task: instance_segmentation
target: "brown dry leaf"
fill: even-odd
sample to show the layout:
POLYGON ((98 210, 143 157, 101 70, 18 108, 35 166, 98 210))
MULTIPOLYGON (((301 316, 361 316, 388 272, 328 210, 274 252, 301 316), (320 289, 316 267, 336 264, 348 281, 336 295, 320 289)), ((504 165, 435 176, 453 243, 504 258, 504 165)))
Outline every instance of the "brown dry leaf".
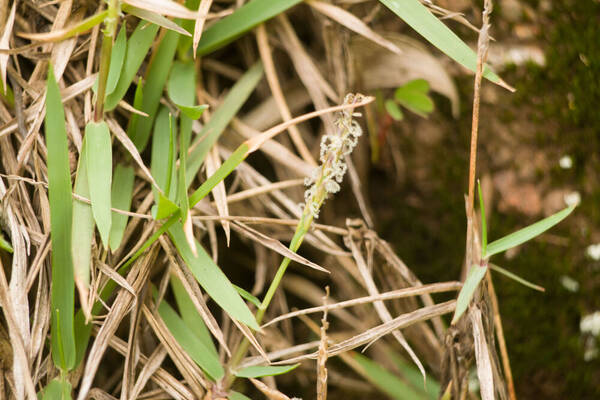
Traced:
MULTIPOLYGON (((371 296, 379 295, 379 292, 360 250, 352 236, 352 230, 346 241, 350 246, 353 256, 364 284, 371 296)), ((393 331, 392 334, 400 344, 407 352, 422 374, 424 381, 426 378, 426 373, 424 367, 416 354, 412 348, 408 343, 400 331, 393 331)), ((375 301, 373 305, 382 322, 389 322, 393 319, 390 313, 382 301, 375 301)))
POLYGON ((210 8, 212 4, 212 0, 204 0, 200 2, 197 14, 195 23, 193 39, 193 49, 194 59, 196 56, 196 52, 202 33, 205 21, 206 21, 210 8))
MULTIPOLYGON (((288 121, 292 119, 291 113, 280 85, 276 70, 272 56, 272 51, 269 44, 266 28, 262 23, 256 30, 257 44, 263 63, 267 80, 278 109, 283 121, 288 121)), ((317 166, 317 164, 302 138, 301 134, 297 126, 293 125, 288 128, 291 138, 295 146, 302 158, 312 166, 317 166)))
POLYGON ((263 324, 263 328, 283 320, 302 315, 339 309, 364 304, 368 304, 377 301, 388 300, 420 295, 426 293, 435 293, 458 290, 462 287, 462 283, 457 281, 451 281, 425 285, 417 287, 413 287, 382 293, 372 296, 362 297, 340 302, 328 304, 321 306, 304 309, 281 315, 271 320, 267 323, 263 324))
POLYGON ((353 14, 335 5, 319 1, 312 0, 307 3, 315 9, 330 18, 367 39, 385 48, 390 51, 399 55, 403 54, 402 50, 392 42, 386 39, 371 29, 361 20, 353 14))
POLYGON ((485 336, 485 332, 482 319, 481 311, 477 306, 472 306, 469 314, 472 322, 473 334, 476 360, 477 364, 477 373, 480 385, 480 391, 482 400, 495 400, 494 391, 494 378, 492 368, 492 363, 490 357, 488 346, 485 336))
MULTIPOLYGON (((9 40, 11 36, 14 22, 16 9, 17 1, 14 1, 9 15, 7 20, 4 26, 4 31, 0 40, 0 50, 9 50, 9 40)), ((9 54, 5 53, 0 53, 0 74, 2 79, 2 83, 5 93, 7 86, 7 80, 6 78, 8 62, 9 58, 9 54)))
MULTIPOLYGON (((366 344, 371 343, 380 338, 399 329, 405 328, 414 324, 431 319, 431 318, 453 312, 457 303, 453 300, 432 306, 424 307, 409 313, 404 314, 390 321, 377 326, 329 347, 328 354, 331 357, 345 352, 366 344)), ((295 363, 307 359, 316 359, 318 356, 318 351, 305 355, 276 362, 275 364, 284 364, 295 363)))
POLYGON ((166 16, 194 20, 198 17, 198 13, 190 10, 182 5, 170 0, 123 0, 123 2, 135 7, 166 16))
POLYGON ((301 264, 322 272, 329 273, 329 271, 315 263, 310 261, 294 252, 293 252, 279 241, 268 236, 240 222, 235 222, 233 226, 241 228, 236 230, 251 239, 276 252, 301 264))
POLYGON ((149 357, 146 364, 144 365, 139 374, 137 379, 134 384, 129 399, 138 399, 141 392, 147 383, 157 370, 159 369, 167 354, 165 347, 159 344, 149 357))

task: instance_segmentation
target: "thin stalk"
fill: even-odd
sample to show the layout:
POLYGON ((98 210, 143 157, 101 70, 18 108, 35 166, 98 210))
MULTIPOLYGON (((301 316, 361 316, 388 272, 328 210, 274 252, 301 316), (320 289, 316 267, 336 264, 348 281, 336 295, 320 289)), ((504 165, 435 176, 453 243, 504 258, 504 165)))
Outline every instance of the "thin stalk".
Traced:
POLYGON ((489 41, 489 15, 491 12, 491 1, 486 0, 483 15, 483 24, 480 33, 478 43, 477 65, 474 86, 474 92, 470 149, 469 172, 469 179, 467 205, 467 227, 466 250, 466 267, 470 268, 473 262, 473 233, 474 192, 475 184, 478 135, 480 102, 480 93, 484 67, 488 49, 489 41))
POLYGON ((105 28, 103 31, 103 40, 101 49, 99 75, 98 76, 98 88, 96 105, 94 115, 94 121, 98 122, 103 118, 105 97, 106 93, 106 88, 110 65, 112 52, 113 42, 115 35, 118 20, 119 10, 119 0, 110 0, 108 7, 108 13, 105 22, 105 28))

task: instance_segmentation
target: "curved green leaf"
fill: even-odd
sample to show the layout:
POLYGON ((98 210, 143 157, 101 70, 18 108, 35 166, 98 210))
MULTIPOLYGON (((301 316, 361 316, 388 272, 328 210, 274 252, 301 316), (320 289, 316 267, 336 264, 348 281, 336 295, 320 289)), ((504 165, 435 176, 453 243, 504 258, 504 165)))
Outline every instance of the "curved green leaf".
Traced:
POLYGON ((194 105, 196 80, 195 73, 195 65, 191 62, 188 63, 174 62, 167 85, 169 97, 182 113, 192 120, 199 119, 204 110, 209 107, 206 105, 194 105))
POLYGON ((63 379, 54 379, 43 389, 42 396, 42 400, 71 400, 71 393, 72 389, 71 385, 67 380, 63 379))

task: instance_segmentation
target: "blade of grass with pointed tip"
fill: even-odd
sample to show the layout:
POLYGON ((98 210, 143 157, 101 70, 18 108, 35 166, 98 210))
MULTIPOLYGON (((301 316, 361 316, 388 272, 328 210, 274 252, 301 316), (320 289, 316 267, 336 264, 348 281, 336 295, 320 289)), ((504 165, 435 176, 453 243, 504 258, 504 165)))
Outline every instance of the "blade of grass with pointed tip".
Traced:
POLYGON ((487 250, 487 225, 485 209, 484 200, 482 194, 481 185, 478 179, 478 192, 480 205, 481 221, 481 231, 482 236, 481 243, 482 258, 484 258, 487 250))
MULTIPOLYGON (((80 295, 80 302, 83 304, 87 302, 90 280, 91 252, 93 236, 95 225, 90 204, 74 199, 73 204, 72 247, 72 254, 75 283, 80 295)), ((74 193, 88 199, 90 197, 89 192, 86 155, 87 153, 87 137, 84 137, 77 170, 74 189, 74 193)))
POLYGON ((218 354, 208 329, 201 316, 197 310, 181 282, 175 275, 171 275, 170 282, 180 314, 184 322, 203 344, 216 358, 218 358, 218 354))
POLYGON ((108 241, 112 222, 111 213, 111 194, 112 172, 112 146, 109 129, 107 125, 104 121, 96 122, 91 121, 86 125, 85 132, 85 138, 87 142, 87 152, 86 157, 89 189, 92 212, 104 247, 108 249, 108 241))
POLYGON ((466 310, 479 284, 484 277, 487 271, 487 267, 482 267, 474 265, 470 270, 463 286, 458 296, 455 312, 452 321, 452 325, 459 319, 466 310))
POLYGON ((111 54, 109 72, 106 85, 106 96, 110 95, 114 91, 116 87, 123 68, 127 46, 126 27, 122 26, 113 45, 111 54))
POLYGON ((43 390, 40 397, 38 393, 38 396, 43 400, 71 400, 71 395, 72 387, 70 383, 65 379, 53 379, 43 390))
POLYGON ((380 390, 390 396, 391 398, 401 400, 424 400, 428 398, 424 393, 418 391, 406 383, 379 364, 364 356, 358 353, 353 353, 352 357, 359 365, 362 370, 364 376, 374 385, 380 390))
MULTIPOLYGON (((135 177, 135 173, 132 166, 119 163, 116 167, 114 172, 111 199, 112 207, 117 209, 129 211, 131 206, 132 197, 135 177)), ((116 212, 112 212, 112 221, 109 239, 109 243, 111 250, 115 251, 119 248, 127 225, 128 216, 116 212)))
MULTIPOLYGON (((477 56, 473 50, 436 17, 418 0, 378 0, 397 15, 405 22, 432 44, 444 53, 454 60, 474 72, 477 66, 477 56)), ((497 84, 503 84, 502 80, 487 66, 484 72, 484 77, 497 84)))
POLYGON ((140 152, 144 150, 148 142, 152 128, 164 87, 168 77, 177 46, 179 36, 175 31, 166 32, 152 57, 145 76, 145 80, 144 93, 142 105, 139 109, 149 115, 150 117, 140 118, 135 127, 128 128, 128 133, 137 148, 140 152))
POLYGON ((488 244, 487 251, 484 255, 484 257, 490 257, 495 254, 497 254, 524 243, 539 235, 565 219, 575 208, 575 206, 569 206, 561 211, 527 227, 506 236, 493 242, 488 244))
POLYGON ((257 307, 260 307, 261 303, 260 300, 244 289, 234 284, 234 288, 237 290, 241 297, 248 301, 257 307))
POLYGON ((122 4, 121 9, 126 12, 139 18, 173 31, 177 33, 191 37, 191 34, 176 23, 161 15, 147 10, 126 4, 122 4))
POLYGON ((256 378, 268 376, 274 376, 284 374, 290 372, 296 368, 301 364, 293 364, 295 365, 272 366, 253 366, 247 367, 235 373, 235 376, 242 378, 256 378))
POLYGON ((177 222, 172 225, 168 232, 179 253, 198 282, 215 302, 228 313, 231 317, 255 330, 260 329, 254 317, 242 299, 226 276, 208 255, 200 244, 196 242, 194 242, 199 256, 194 256, 189 246, 185 235, 181 223, 177 222))
POLYGON ((494 264, 490 263, 489 266, 492 270, 496 271, 506 276, 511 279, 512 279, 525 286, 530 288, 541 292, 545 292, 545 288, 536 284, 530 282, 509 271, 494 264))
POLYGON ((197 54, 201 56, 216 50, 226 45, 256 26, 285 11, 301 2, 301 0, 251 0, 232 14, 215 23, 203 33, 198 46, 197 54))
POLYGON ((52 264, 51 307, 52 312, 51 331, 52 358, 57 367, 65 371, 72 368, 75 360, 75 346, 73 326, 74 306, 74 276, 71 249, 72 217, 72 204, 68 146, 62 102, 58 86, 55 80, 51 64, 48 71, 46 104, 45 127, 47 152, 48 182, 50 212, 52 251, 51 255, 52 264))
POLYGON ((158 307, 158 311, 172 335, 191 358, 215 381, 223 377, 225 372, 220 362, 218 355, 212 352, 205 346, 203 342, 199 340, 194 331, 190 329, 176 312, 163 300, 158 307))
POLYGON ((193 150, 190 152, 186 169, 186 182, 188 187, 199 170, 208 152, 217 140, 231 120, 237 113, 253 91, 263 76, 263 68, 261 63, 256 63, 235 84, 225 98, 223 102, 212 115, 209 121, 197 136, 192 145, 193 150))
POLYGON ((149 24, 145 21, 141 21, 132 34, 127 43, 125 58, 122 70, 118 81, 114 91, 106 97, 105 106, 105 111, 110 111, 116 107, 120 100, 124 97, 149 50, 155 37, 159 27, 154 24, 149 24))

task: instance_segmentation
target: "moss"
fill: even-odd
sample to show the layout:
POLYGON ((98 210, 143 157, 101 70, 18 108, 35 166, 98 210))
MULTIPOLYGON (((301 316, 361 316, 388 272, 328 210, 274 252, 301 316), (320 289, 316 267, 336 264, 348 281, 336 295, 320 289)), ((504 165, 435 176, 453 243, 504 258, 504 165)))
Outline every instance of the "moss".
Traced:
MULTIPOLYGON (((495 117, 504 125, 524 117, 535 124, 534 145, 548 154, 570 154, 576 163, 568 172, 555 166, 540 172, 540 176, 550 176, 553 188, 576 186, 582 192, 583 202, 573 216, 552 231, 552 235, 567 239, 567 246, 552 245, 541 238, 522 247, 514 259, 508 260, 500 254, 493 261, 513 272, 545 287, 546 293, 535 292, 499 275, 494 274, 511 362, 519 396, 524 399, 600 398, 600 360, 585 362, 583 358, 584 346, 578 327, 582 315, 600 308, 598 267, 584 257, 585 247, 591 242, 591 227, 600 226, 600 190, 595 172, 600 168, 600 111, 600 24, 597 19, 600 14, 600 2, 588 0, 555 0, 548 15, 540 15, 541 40, 546 53, 547 66, 511 67, 502 76, 517 87, 517 93, 503 97, 510 106, 501 108, 495 117), (573 294, 560 285, 561 275, 569 275, 581 284, 580 290, 573 294)), ((466 171, 471 112, 468 106, 463 108, 459 121, 449 121, 448 134, 434 151, 435 162, 428 174, 432 181, 424 183, 409 177, 402 188, 388 189, 392 194, 373 198, 374 205, 397 208, 395 218, 387 219, 379 230, 385 238, 391 240, 399 254, 424 282, 432 282, 456 278, 460 272, 464 250, 465 220, 462 193, 466 186, 466 171), (407 205, 408 196, 418 200, 407 205)), ((533 222, 520 215, 494 213, 490 222, 492 240, 533 222)), ((472 100, 472 79, 468 78, 458 83, 462 104, 468 105, 472 100)), ((409 150, 410 143, 403 143, 403 155, 410 171, 413 156, 419 153, 409 150)), ((539 1, 527 1, 532 7, 537 8, 539 1)), ((484 171, 486 154, 480 157, 484 171)))

